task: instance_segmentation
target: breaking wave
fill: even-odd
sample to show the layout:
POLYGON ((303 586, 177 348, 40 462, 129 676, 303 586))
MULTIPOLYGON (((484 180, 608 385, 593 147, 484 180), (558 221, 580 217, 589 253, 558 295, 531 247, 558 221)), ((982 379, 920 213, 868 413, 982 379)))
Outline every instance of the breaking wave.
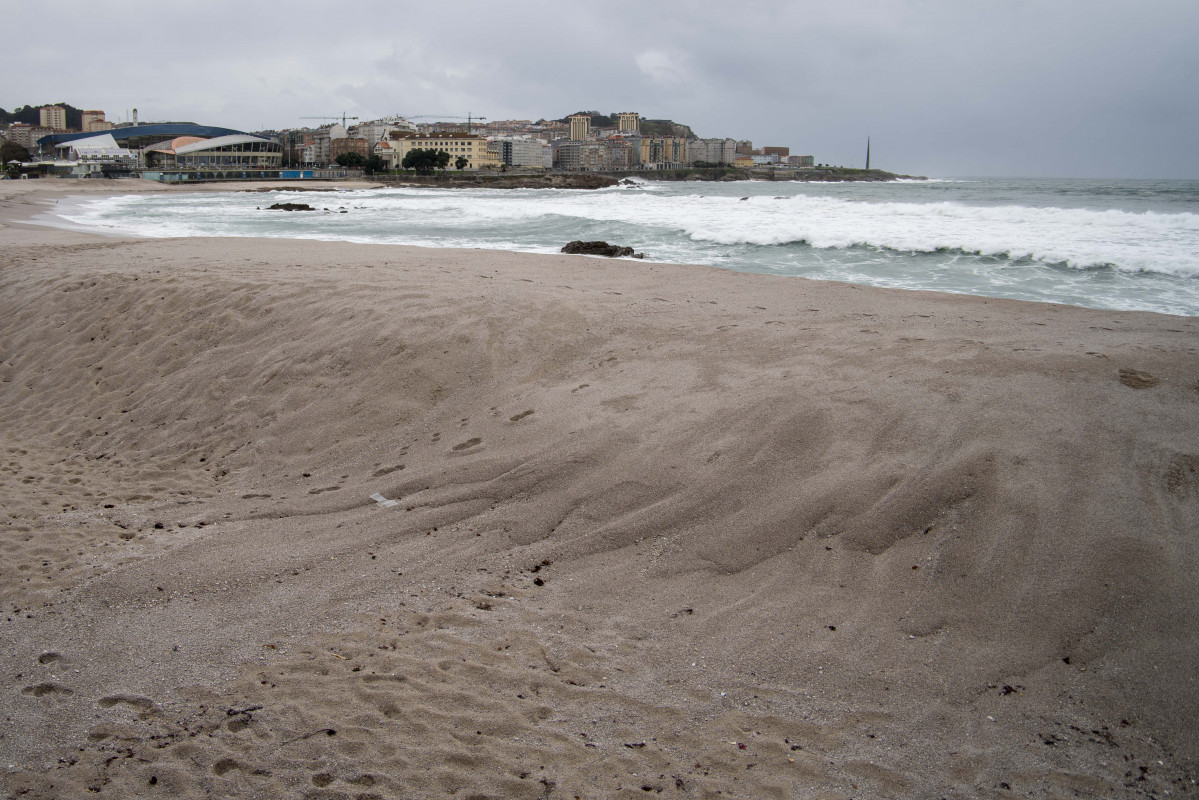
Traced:
POLYGON ((553 252, 572 239, 605 239, 636 248, 656 260, 910 288, 975 293, 1112 308, 1135 308, 1199 316, 1199 183, 1101 183, 973 180, 881 184, 721 183, 672 183, 641 181, 597 191, 398 188, 320 192, 154 194, 86 200, 59 214, 72 222, 142 236, 245 236, 301 238, 441 247, 464 247, 553 252), (267 213, 265 206, 290 199, 318 207, 317 213, 267 213))

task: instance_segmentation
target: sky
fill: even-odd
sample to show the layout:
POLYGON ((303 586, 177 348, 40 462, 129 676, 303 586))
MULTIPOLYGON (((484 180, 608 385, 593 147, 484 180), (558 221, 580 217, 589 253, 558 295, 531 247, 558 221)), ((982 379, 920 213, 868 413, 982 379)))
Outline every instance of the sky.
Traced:
POLYGON ((58 102, 105 111, 109 120, 122 121, 137 107, 140 121, 183 120, 250 131, 322 124, 311 116, 481 116, 491 119, 560 118, 580 110, 627 111, 688 124, 701 137, 733 137, 814 156, 817 163, 863 166, 870 136, 873 167, 928 176, 1042 176, 1116 178, 1199 178, 1199 2, 1192 0, 803 0, 798 2, 619 0, 586 3, 454 0, 324 2, 60 0, 49 6, 28 0, 0 0, 0 16, 11 30, 36 30, 36 36, 9 36, 0 52, 0 108, 58 102))

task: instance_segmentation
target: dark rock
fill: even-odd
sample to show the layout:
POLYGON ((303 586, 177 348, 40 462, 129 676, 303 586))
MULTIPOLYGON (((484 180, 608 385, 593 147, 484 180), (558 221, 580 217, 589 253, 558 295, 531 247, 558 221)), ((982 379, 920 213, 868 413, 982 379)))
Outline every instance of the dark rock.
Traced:
POLYGON ((304 203, 276 203, 268 207, 268 210, 299 211, 315 211, 316 209, 309 205, 304 203))
POLYGON ((585 242, 576 240, 569 243, 560 250, 564 253, 571 254, 599 255, 610 257, 621 257, 634 256, 634 250, 630 247, 623 247, 609 244, 603 241, 597 241, 585 242))

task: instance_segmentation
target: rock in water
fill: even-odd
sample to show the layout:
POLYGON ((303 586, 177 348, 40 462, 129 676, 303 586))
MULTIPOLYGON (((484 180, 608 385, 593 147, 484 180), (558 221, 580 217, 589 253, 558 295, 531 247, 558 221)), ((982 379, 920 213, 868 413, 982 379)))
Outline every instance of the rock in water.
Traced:
POLYGON ((575 254, 598 255, 610 257, 617 257, 634 256, 634 248, 608 244, 603 241, 595 241, 587 242, 575 240, 569 243, 562 248, 561 252, 568 254, 575 254))
POLYGON ((268 207, 268 210, 301 211, 315 211, 316 209, 309 205, 304 203, 276 203, 268 207))

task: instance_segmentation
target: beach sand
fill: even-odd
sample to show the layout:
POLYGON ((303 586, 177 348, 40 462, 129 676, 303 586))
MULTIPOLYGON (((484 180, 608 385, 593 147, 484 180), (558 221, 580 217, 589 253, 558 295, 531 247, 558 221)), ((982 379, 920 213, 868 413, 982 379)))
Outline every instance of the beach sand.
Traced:
POLYGON ((42 181, 0 187, 0 675, 0 787, 9 797, 600 798, 1160 797, 1196 795, 1199 768, 1199 323, 1189 318, 852 286, 639 261, 278 240, 119 238, 32 226, 21 220, 96 184, 42 181))

